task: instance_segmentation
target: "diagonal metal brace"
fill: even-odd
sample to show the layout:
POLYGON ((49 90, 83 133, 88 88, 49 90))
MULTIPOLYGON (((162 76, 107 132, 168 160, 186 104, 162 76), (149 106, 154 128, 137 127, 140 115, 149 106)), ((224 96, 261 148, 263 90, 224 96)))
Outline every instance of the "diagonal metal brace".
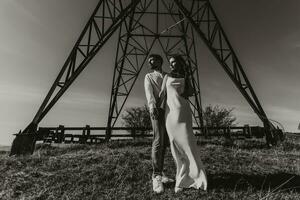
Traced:
POLYGON ((134 9, 141 0, 131 0, 125 8, 123 0, 116 1, 104 0, 100 0, 89 20, 84 28, 62 68, 48 93, 35 116, 31 123, 20 133, 16 134, 16 138, 13 142, 10 155, 30 154, 33 152, 35 144, 35 139, 38 125, 41 121, 81 73, 95 56, 102 48, 106 42, 110 39, 113 34, 120 26, 127 16, 134 11, 134 9), (96 31, 98 39, 96 44, 92 44, 92 30, 96 31), (80 53, 83 58, 77 66, 78 56, 80 53), (108 18, 113 22, 108 26, 106 21, 108 18), (100 27, 95 21, 100 19, 101 20, 100 27), (88 48, 86 52, 81 49, 84 47, 88 48), (98 16, 99 10, 102 11, 102 15, 98 16), (119 2, 119 8, 116 7, 116 2, 119 2), (29 142, 23 142, 26 137, 29 142), (112 7, 115 11, 110 11, 112 7), (88 37, 87 41, 84 40, 88 37))
MULTIPOLYGON (((221 24, 208 0, 204 1, 201 11, 194 13, 187 9, 180 0, 174 0, 177 5, 179 9, 185 17, 190 23, 211 52, 218 61, 219 63, 247 101, 251 107, 263 123, 266 130, 266 139, 268 144, 276 143, 276 142, 272 133, 275 128, 275 126, 271 123, 261 105, 251 85, 241 64, 238 59, 236 54, 233 49, 226 34, 221 25, 221 24), (197 21, 192 17, 198 14, 202 16, 197 21), (207 32, 205 33, 202 24, 206 24, 208 28, 207 32), (232 62, 228 62, 229 59, 232 62)), ((196 0, 193 0, 193 4, 195 4, 196 0)))

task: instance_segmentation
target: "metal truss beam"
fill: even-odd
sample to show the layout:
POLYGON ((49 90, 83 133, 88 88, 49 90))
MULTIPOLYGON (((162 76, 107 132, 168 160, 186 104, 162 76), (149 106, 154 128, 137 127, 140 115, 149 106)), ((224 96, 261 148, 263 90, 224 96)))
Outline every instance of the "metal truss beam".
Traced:
POLYGON ((203 127, 203 121, 199 78, 196 45, 194 31, 198 34, 215 57, 257 115, 261 120, 268 131, 266 135, 267 143, 272 143, 274 137, 271 130, 275 128, 265 113, 227 36, 209 1, 205 0, 109 0, 100 0, 79 37, 52 86, 31 123, 15 138, 10 155, 33 151, 37 126, 86 67, 103 46, 119 28, 119 37, 113 79, 109 109, 106 138, 108 140, 125 103, 141 71, 152 48, 158 43, 167 59, 173 54, 181 54, 185 59, 189 68, 189 77, 196 92, 190 101, 195 121, 198 127, 203 127), (166 29, 161 30, 162 21, 166 22, 169 16, 173 25, 166 29), (29 135, 27 142, 25 135, 29 135))
POLYGON ((70 54, 57 77, 43 102, 30 125, 22 132, 28 132, 31 127, 36 127, 45 116, 80 74, 99 51, 120 25, 139 2, 139 0, 126 1, 118 0, 100 0, 88 22, 84 28, 70 54))
POLYGON ((109 140, 111 136, 111 132, 116 123, 119 116, 142 69, 148 56, 152 49, 154 44, 158 44, 168 60, 170 55, 181 54, 187 62, 190 74, 189 76, 195 89, 195 94, 189 99, 190 101, 195 121, 198 127, 203 127, 201 100, 199 78, 195 43, 192 26, 187 26, 184 24, 180 27, 173 30, 163 31, 159 30, 161 17, 161 10, 165 10, 162 13, 174 23, 182 19, 182 14, 180 14, 173 1, 167 0, 162 0, 158 1, 154 0, 147 0, 137 6, 134 13, 122 27, 120 27, 119 38, 112 88, 109 113, 107 123, 107 131, 106 140, 109 140), (151 7, 154 11, 147 11, 151 7), (147 24, 151 21, 152 22, 151 26, 147 24))
POLYGON ((84 28, 67 59, 39 109, 31 123, 20 133, 16 135, 16 137, 13 142, 11 150, 11 155, 32 153, 35 145, 37 126, 46 115, 70 86, 86 67, 121 24, 130 13, 132 13, 135 7, 141 0, 100 0, 84 28))
MULTIPOLYGON (((267 130, 274 129, 274 125, 270 122, 259 101, 250 82, 247 77, 245 72, 225 33, 225 32, 210 3, 208 0, 195 0, 187 2, 180 0, 173 0, 177 5, 182 13, 204 42, 208 48, 218 61, 232 81, 239 90, 254 111, 263 123, 267 130)), ((271 131, 268 131, 267 136, 267 142, 270 143, 272 142, 272 138, 271 131)))

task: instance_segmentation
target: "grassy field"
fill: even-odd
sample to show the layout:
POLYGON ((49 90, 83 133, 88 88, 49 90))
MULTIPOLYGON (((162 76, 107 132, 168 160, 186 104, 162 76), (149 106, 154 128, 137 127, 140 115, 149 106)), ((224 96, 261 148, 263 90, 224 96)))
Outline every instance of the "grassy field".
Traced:
MULTIPOLYGON (((290 138, 279 146, 271 149, 265 148, 263 141, 252 140, 235 142, 233 146, 224 145, 222 141, 203 141, 199 144, 201 149, 201 157, 207 168, 209 188, 207 192, 188 189, 179 194, 174 194, 174 184, 166 185, 166 191, 160 195, 156 195, 152 192, 151 173, 151 140, 129 141, 115 141, 97 146, 76 145, 65 147, 52 147, 48 145, 39 145, 33 156, 15 157, 9 157, 7 152, 0 152, 0 199, 6 200, 17 199, 29 200, 34 199, 62 199, 66 200, 73 199, 83 200, 88 199, 162 199, 182 199, 186 200, 205 199, 214 199, 219 200, 224 199, 253 200, 257 199, 266 200, 277 200, 287 199, 296 200, 300 199, 300 141, 290 138)), ((175 173, 175 166, 168 148, 165 165, 166 173, 173 178, 175 173)))

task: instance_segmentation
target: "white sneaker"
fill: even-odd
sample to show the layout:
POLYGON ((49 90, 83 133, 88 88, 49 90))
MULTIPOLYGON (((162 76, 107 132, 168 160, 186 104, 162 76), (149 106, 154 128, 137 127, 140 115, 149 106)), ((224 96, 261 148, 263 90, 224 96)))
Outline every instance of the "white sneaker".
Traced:
POLYGON ((152 177, 153 185, 153 191, 158 194, 164 192, 164 189, 162 181, 162 176, 158 175, 156 175, 153 179, 152 177))
POLYGON ((164 183, 170 183, 174 182, 174 180, 168 177, 164 174, 162 174, 162 183, 166 184, 164 183))

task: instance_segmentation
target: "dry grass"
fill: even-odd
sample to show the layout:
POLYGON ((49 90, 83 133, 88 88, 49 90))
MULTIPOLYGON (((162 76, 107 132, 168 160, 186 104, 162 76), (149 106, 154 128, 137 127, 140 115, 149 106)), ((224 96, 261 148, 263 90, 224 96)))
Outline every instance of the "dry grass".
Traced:
MULTIPOLYGON (((0 153, 0 199, 10 200, 15 199, 66 199, 76 199, 80 200, 87 199, 182 199, 190 200, 201 199, 223 199, 272 200, 281 199, 292 200, 300 199, 300 142, 295 139, 290 139, 279 146, 271 149, 265 148, 262 141, 253 140, 237 142, 230 146, 224 146, 222 141, 204 141, 200 143, 202 160, 206 164, 209 181, 209 188, 207 192, 192 190, 186 190, 179 194, 174 194, 173 185, 166 185, 166 191, 161 195, 155 195, 151 189, 151 164, 150 151, 151 141, 147 140, 139 141, 117 141, 97 146, 74 145, 62 148, 40 145, 32 156, 14 158, 3 152, 0 153)), ((173 160, 168 149, 165 163, 166 173, 174 177, 175 169, 173 160)))

